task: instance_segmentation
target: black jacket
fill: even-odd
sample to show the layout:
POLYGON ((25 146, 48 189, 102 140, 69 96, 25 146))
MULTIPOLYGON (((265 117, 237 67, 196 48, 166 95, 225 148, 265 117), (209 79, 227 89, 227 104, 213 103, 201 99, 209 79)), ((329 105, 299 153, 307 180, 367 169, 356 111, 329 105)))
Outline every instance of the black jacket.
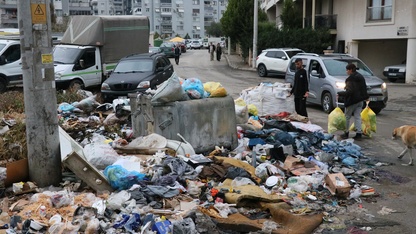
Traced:
POLYGON ((356 72, 354 72, 347 78, 345 82, 346 86, 344 91, 337 93, 341 96, 344 96, 344 106, 347 107, 365 100, 369 99, 369 96, 367 92, 367 86, 364 78, 360 73, 356 72))
POLYGON ((175 47, 174 52, 175 57, 179 57, 181 55, 181 51, 180 47, 175 47))
POLYGON ((293 94, 294 94, 295 97, 302 97, 306 94, 305 93, 309 91, 308 86, 308 77, 305 69, 302 68, 295 72, 294 83, 292 89, 290 93, 293 94))

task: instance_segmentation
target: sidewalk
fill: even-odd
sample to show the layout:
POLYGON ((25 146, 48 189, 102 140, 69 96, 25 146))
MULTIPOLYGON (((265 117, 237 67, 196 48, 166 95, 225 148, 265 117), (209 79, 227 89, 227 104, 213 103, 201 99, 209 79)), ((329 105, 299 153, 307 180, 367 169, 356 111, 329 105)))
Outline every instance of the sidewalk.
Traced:
POLYGON ((249 71, 256 71, 256 69, 252 67, 251 67, 246 63, 244 63, 243 58, 236 54, 224 54, 225 57, 229 66, 234 69, 244 70, 249 71))

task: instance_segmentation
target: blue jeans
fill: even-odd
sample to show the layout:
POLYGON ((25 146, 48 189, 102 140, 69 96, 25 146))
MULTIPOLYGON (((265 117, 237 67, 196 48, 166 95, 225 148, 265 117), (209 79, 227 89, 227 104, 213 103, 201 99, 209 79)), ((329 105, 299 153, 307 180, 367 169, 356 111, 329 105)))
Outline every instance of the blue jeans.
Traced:
POLYGON ((363 102, 359 102, 359 103, 354 104, 345 108, 346 126, 347 132, 350 126, 350 120, 352 116, 353 114, 354 116, 354 124, 356 129, 356 133, 362 133, 361 123, 362 125, 361 117, 361 113, 363 106, 363 102))

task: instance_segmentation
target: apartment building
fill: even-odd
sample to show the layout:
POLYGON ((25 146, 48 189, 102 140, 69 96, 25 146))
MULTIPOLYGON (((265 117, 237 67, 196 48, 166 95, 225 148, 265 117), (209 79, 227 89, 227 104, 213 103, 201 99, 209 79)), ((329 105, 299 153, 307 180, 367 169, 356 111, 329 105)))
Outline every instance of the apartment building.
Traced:
MULTIPOLYGON (((335 52, 344 53, 348 53, 365 61, 377 76, 382 77, 383 68, 388 65, 395 64, 399 64, 405 61, 409 64, 416 64, 416 1, 412 0, 299 0, 295 0, 295 4, 301 9, 303 20, 303 26, 315 28, 322 27, 330 28, 334 38, 333 48, 335 52)), ((270 21, 275 22, 277 26, 281 23, 279 17, 283 4, 283 0, 262 0, 261 7, 267 14, 270 21)), ((408 65, 406 69, 406 83, 412 83, 416 82, 416 66, 410 66, 408 65)))
POLYGON ((192 38, 204 38, 206 35, 205 29, 213 22, 219 22, 226 9, 229 0, 134 0, 132 6, 132 14, 139 15, 144 15, 149 17, 151 30, 167 37, 172 37, 178 35, 184 38, 187 34, 192 38))

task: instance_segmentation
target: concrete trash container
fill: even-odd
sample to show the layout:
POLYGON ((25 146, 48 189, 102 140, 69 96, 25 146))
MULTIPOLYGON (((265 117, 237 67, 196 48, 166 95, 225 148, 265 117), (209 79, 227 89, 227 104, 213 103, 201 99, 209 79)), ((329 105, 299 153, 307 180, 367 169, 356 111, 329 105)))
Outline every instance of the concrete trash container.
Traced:
POLYGON ((234 99, 230 96, 216 98, 208 98, 195 100, 181 101, 160 104, 152 103, 152 111, 136 111, 137 107, 143 106, 144 98, 136 99, 136 103, 131 101, 133 130, 136 137, 147 134, 151 131, 148 123, 153 122, 152 127, 153 132, 162 135, 168 139, 182 141, 177 133, 181 134, 194 148, 196 153, 208 152, 214 150, 216 146, 223 146, 232 150, 236 148, 238 143, 236 125, 235 108, 234 99), (150 118, 153 120, 144 125, 139 122, 150 118), (144 112, 147 116, 140 116, 144 112))

